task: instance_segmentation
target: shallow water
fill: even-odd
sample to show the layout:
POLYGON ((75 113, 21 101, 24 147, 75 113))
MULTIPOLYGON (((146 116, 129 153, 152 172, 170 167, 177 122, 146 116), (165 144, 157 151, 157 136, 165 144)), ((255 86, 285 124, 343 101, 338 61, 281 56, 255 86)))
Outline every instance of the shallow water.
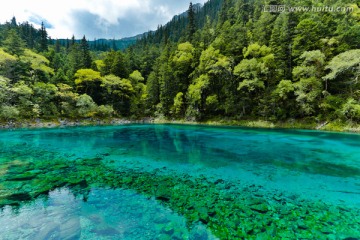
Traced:
POLYGON ((119 126, 82 127, 47 129, 0 130, 0 202, 4 209, 0 214, 0 231, 2 239, 66 239, 125 239, 210 239, 240 236, 304 237, 325 236, 329 239, 340 239, 348 237, 360 237, 359 229, 352 226, 360 224, 358 216, 360 205, 360 135, 317 131, 254 129, 234 127, 219 127, 172 125, 125 125, 119 126), (255 224, 254 217, 261 219, 285 219, 291 216, 281 213, 290 206, 299 211, 294 229, 290 231, 283 223, 274 220, 268 221, 261 227, 255 224), (230 210, 240 208, 245 215, 234 217, 223 208, 227 203, 230 210), (325 221, 323 215, 309 214, 309 212, 320 212, 324 210, 329 211, 325 221), (347 221, 339 217, 342 210, 349 214, 347 221), (201 188, 207 189, 209 195, 198 196, 201 188), (218 223, 222 219, 228 219, 226 224, 218 223), (160 222, 154 221, 160 213, 160 222), (52 218, 58 219, 53 223, 49 223, 52 218), (255 205, 266 208, 259 210, 255 205))

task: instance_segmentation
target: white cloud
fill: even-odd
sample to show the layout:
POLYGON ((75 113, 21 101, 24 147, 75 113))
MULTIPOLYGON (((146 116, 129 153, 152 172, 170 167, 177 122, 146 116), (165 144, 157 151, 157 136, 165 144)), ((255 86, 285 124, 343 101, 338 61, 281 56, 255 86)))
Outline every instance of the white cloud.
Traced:
MULTIPOLYGON (((28 21, 39 27, 35 22, 31 22, 30 19, 40 19, 49 23, 53 28, 47 28, 49 35, 53 38, 70 38, 73 34, 77 37, 81 37, 84 34, 93 36, 88 36, 91 38, 114 37, 116 38, 130 36, 126 34, 138 34, 148 30, 156 29, 158 24, 164 24, 171 19, 173 15, 180 13, 186 10, 190 1, 186 0, 63 0, 59 1, 39 0, 13 0, 3 4, 0 10, 0 22, 3 23, 10 20, 14 15, 18 22, 28 21), (91 31, 91 24, 95 24, 93 33, 91 31), (95 35, 100 28, 99 36, 95 35), (134 27, 135 25, 137 29, 129 29, 134 27), (96 18, 92 21, 90 17, 96 18), (110 29, 114 32, 109 33, 110 29)), ((205 0, 198 1, 203 3, 207 0, 205 0)))

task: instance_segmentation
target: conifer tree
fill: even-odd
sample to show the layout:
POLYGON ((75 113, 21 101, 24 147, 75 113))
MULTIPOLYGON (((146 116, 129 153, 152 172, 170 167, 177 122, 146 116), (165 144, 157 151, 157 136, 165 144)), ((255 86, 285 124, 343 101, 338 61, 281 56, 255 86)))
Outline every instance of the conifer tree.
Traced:
POLYGON ((190 2, 188 12, 187 10, 188 16, 187 34, 187 37, 188 41, 192 41, 194 35, 196 31, 195 20, 195 13, 192 2, 190 2))
POLYGON ((90 53, 90 49, 87 41, 85 35, 84 35, 81 41, 80 46, 82 59, 81 60, 82 64, 82 68, 91 68, 92 63, 92 59, 90 53))
POLYGON ((4 42, 4 46, 6 51, 13 55, 19 56, 23 54, 25 46, 25 43, 21 38, 18 33, 15 29, 10 29, 12 30, 9 30, 7 37, 4 42))
POLYGON ((38 49, 42 52, 48 51, 48 35, 45 27, 43 22, 42 21, 40 32, 40 49, 38 49))
POLYGON ((12 20, 11 18, 10 26, 13 27, 17 27, 18 26, 16 20, 15 16, 13 16, 12 20))

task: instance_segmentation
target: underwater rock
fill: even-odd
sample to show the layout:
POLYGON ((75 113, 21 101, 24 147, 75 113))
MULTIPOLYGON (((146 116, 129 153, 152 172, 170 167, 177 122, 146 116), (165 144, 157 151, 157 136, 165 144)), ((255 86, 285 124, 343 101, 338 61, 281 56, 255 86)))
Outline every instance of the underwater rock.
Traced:
POLYGON ((263 203, 263 200, 261 198, 253 197, 252 196, 246 199, 246 201, 247 205, 251 206, 253 205, 257 205, 263 203))
POLYGON ((162 232, 168 235, 170 235, 174 234, 175 231, 173 223, 168 223, 167 225, 162 228, 162 232))
POLYGON ((197 211, 199 216, 199 220, 206 225, 209 221, 210 218, 208 214, 208 210, 207 208, 202 206, 202 207, 197 208, 196 211, 197 211))
POLYGON ((31 195, 28 193, 15 193, 7 197, 8 200, 13 201, 27 201, 32 199, 31 195))
POLYGON ((302 230, 307 230, 308 228, 308 227, 303 221, 299 220, 297 223, 297 227, 302 230))
POLYGON ((169 220, 164 214, 156 214, 154 218, 153 217, 153 222, 157 224, 165 224, 170 222, 170 218, 169 220))
POLYGON ((327 235, 333 233, 333 230, 328 227, 325 227, 321 228, 320 232, 321 230, 321 234, 322 233, 327 235))
POLYGON ((160 200, 166 202, 170 201, 171 197, 171 192, 168 186, 164 184, 165 185, 159 185, 156 190, 155 196, 157 200, 160 200))
POLYGON ((13 177, 11 177, 11 176, 6 179, 8 181, 24 181, 31 180, 37 177, 37 174, 28 172, 27 172, 23 174, 16 175, 13 177))
POLYGON ((268 206, 262 203, 260 204, 250 206, 250 209, 259 213, 265 214, 266 213, 269 211, 268 206))
POLYGON ((162 233, 160 234, 156 237, 156 239, 161 240, 173 240, 171 235, 166 234, 162 233))

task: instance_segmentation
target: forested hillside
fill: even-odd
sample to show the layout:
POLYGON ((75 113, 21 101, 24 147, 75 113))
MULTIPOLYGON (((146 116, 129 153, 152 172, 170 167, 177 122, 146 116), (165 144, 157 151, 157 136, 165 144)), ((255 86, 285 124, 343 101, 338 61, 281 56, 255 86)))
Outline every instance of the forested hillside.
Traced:
POLYGON ((138 118, 153 116, 159 118, 199 120, 226 118, 231 119, 257 119, 273 121, 283 121, 291 119, 306 119, 310 121, 333 121, 356 122, 360 120, 360 10, 358 5, 350 0, 302 1, 226 0, 210 0, 201 8, 190 6, 187 14, 176 16, 170 22, 147 34, 124 51, 109 48, 104 50, 91 48, 85 36, 80 41, 70 40, 65 44, 55 40, 50 41, 44 27, 38 30, 26 23, 18 24, 15 19, 0 26, 0 117, 3 121, 38 118, 51 119, 59 118, 115 117, 138 118), (319 9, 323 6, 323 11, 267 11, 268 5, 307 6, 319 9), (325 6, 340 7, 345 11, 325 11, 325 6))

